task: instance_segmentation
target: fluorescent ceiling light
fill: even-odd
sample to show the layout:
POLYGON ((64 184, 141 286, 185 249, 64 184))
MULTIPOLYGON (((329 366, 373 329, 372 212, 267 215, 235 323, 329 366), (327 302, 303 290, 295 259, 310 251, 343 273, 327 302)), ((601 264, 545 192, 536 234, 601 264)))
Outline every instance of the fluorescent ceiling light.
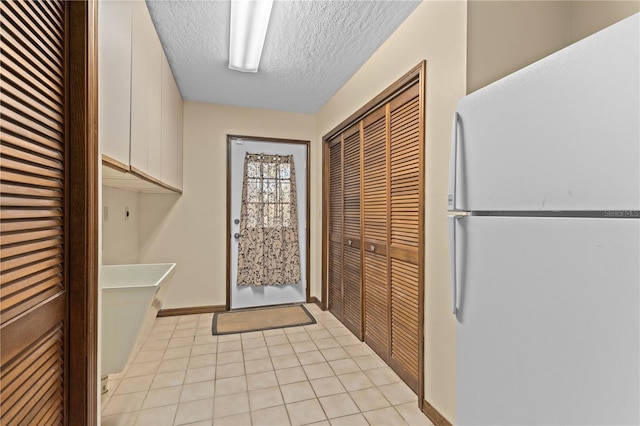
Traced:
POLYGON ((230 38, 229 61, 229 68, 233 70, 257 73, 272 8, 273 0, 231 0, 231 7, 230 38))

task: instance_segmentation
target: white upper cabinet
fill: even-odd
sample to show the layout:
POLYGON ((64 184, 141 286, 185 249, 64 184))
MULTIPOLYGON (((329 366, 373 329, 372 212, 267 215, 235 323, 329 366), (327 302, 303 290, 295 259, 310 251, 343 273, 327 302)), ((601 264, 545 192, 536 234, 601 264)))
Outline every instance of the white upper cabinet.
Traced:
POLYGON ((162 91, 162 78, 161 74, 163 51, 145 2, 134 2, 133 9, 132 49, 131 70, 132 77, 131 90, 131 152, 130 165, 139 171, 159 179, 161 175, 161 113, 162 91))
POLYGON ((182 99, 178 88, 176 84, 169 63, 163 55, 162 66, 162 169, 161 180, 171 186, 178 189, 182 189, 182 99))
POLYGON ((103 154, 125 165, 129 165, 130 145, 130 119, 131 71, 132 7, 135 2, 121 1, 98 1, 98 60, 99 80, 98 84, 99 94, 99 138, 103 154))
POLYGON ((120 1, 102 0, 98 2, 99 24, 99 136, 103 154, 110 159, 107 163, 124 172, 128 172, 166 189, 182 192, 182 99, 165 56, 145 1, 120 1))

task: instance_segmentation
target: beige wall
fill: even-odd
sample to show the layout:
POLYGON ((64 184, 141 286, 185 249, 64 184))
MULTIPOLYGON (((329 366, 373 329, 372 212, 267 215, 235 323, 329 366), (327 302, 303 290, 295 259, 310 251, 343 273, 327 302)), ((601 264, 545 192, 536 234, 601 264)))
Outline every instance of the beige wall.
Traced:
POLYGON ((139 205, 140 193, 107 187, 103 187, 102 194, 102 225, 102 264, 106 265, 119 264, 131 264, 139 262, 139 205), (130 212, 128 219, 125 215, 125 208, 130 212))
MULTIPOLYGON (((317 114, 317 140, 421 61, 427 59, 426 130, 426 193, 425 310, 425 399, 451 421, 455 421, 455 322, 450 310, 451 304, 448 267, 446 212, 448 162, 451 122, 457 99, 465 95, 466 23, 466 3, 461 1, 424 1, 412 14, 349 81, 341 88, 317 114)), ((321 154, 311 158, 316 169, 321 166, 321 154)), ((316 181, 316 191, 320 193, 321 181, 316 181)))
POLYGON ((568 28, 567 39, 567 44, 573 43, 610 25, 636 13, 640 12, 640 1, 632 0, 612 1, 570 1, 568 28))
POLYGON ((468 6, 467 59, 467 94, 472 92, 542 58, 639 11, 640 1, 539 1, 497 1, 469 0, 468 6))
POLYGON ((467 94, 474 91, 546 56, 566 46, 566 34, 568 14, 568 3, 563 1, 483 1, 473 0, 468 2, 467 63, 467 94))
MULTIPOLYGON (((140 194, 140 261, 144 263, 171 261, 178 264, 164 303, 165 308, 224 305, 226 301, 226 212, 227 134, 306 140, 313 140, 315 135, 315 116, 309 115, 190 102, 184 102, 184 192, 182 196, 150 194, 140 194)), ((318 195, 311 190, 311 211, 317 208, 318 195)), ((311 229, 317 229, 318 215, 311 214, 311 229)), ((311 167, 312 181, 317 180, 319 169, 311 167)), ((319 249, 312 245, 311 256, 316 259, 319 249)), ((311 234, 312 241, 317 241, 317 235, 311 234)))
MULTIPOLYGON (((427 59, 425 309, 425 398, 449 420, 455 422, 455 322, 450 310, 446 221, 447 176, 451 121, 457 100, 465 94, 512 72, 640 9, 637 1, 586 1, 574 2, 552 1, 434 1, 426 0, 414 12, 365 64, 324 106, 315 116, 187 102, 184 109, 184 195, 139 194, 138 246, 140 262, 178 262, 172 286, 166 296, 165 308, 225 304, 226 232, 226 134, 311 140, 311 294, 320 297, 321 275, 321 204, 322 136, 422 60, 427 59)), ((112 258, 109 253, 114 240, 104 250, 105 264, 112 258)), ((118 194, 126 199, 131 194, 118 194)), ((111 232, 106 225, 103 232, 111 232)))

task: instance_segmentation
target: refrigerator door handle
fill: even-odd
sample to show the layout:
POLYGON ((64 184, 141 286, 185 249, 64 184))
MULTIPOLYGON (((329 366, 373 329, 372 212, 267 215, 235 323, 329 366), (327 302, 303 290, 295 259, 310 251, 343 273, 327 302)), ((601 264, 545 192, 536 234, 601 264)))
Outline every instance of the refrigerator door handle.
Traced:
POLYGON ((457 177, 458 149, 458 132, 459 116, 458 112, 454 112, 452 138, 450 149, 449 181, 448 182, 449 187, 448 192, 448 210, 456 210, 457 201, 456 198, 457 177))
POLYGON ((457 252, 456 233, 457 221, 464 216, 458 215, 448 217, 449 241, 450 274, 450 279, 452 291, 452 313, 457 316, 458 310, 458 297, 457 262, 457 252))

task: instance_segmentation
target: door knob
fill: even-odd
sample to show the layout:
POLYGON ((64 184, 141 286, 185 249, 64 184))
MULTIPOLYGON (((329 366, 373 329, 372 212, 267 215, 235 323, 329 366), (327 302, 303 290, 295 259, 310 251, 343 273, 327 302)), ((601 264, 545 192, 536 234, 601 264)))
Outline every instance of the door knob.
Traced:
POLYGON ((239 219, 235 219, 234 222, 234 224, 238 225, 240 222, 240 220, 239 219))
POLYGON ((239 239, 240 238, 240 234, 239 233, 235 233, 234 236, 235 239, 239 239))
POLYGON ((353 242, 353 241, 349 239, 348 241, 348 245, 351 246, 352 246, 353 242))
POLYGON ((371 245, 370 248, 371 252, 375 252, 376 248, 376 247, 375 245, 371 245))

